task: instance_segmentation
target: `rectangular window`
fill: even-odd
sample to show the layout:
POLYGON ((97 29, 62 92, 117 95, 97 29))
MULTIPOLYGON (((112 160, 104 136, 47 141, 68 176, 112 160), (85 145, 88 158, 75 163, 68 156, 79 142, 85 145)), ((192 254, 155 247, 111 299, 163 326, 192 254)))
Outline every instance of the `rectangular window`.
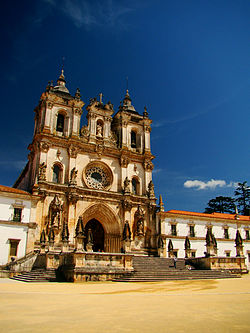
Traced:
POLYGON ((195 258, 196 256, 196 251, 191 251, 191 257, 195 258))
POLYGON ((228 228, 224 228, 224 237, 225 239, 229 239, 229 235, 228 228))
POLYGON ((10 251, 9 255, 10 257, 14 257, 17 256, 18 246, 18 245, 20 241, 21 240, 13 239, 9 239, 10 247, 10 251))
POLYGON ((21 222, 22 216, 22 208, 14 208, 13 221, 17 222, 21 222))
POLYGON ((171 235, 173 236, 177 236, 177 229, 175 224, 171 224, 171 235))
POLYGON ((250 240, 250 235, 249 230, 246 230, 246 240, 250 240))
POLYGON ((195 233, 194 226, 192 225, 190 225, 189 228, 190 237, 195 237, 195 233))
POLYGON ((225 253, 226 257, 230 257, 230 252, 232 251, 225 251, 225 253))
POLYGON ((177 259, 178 255, 178 251, 175 251, 174 249, 173 253, 174 257, 176 257, 177 259))

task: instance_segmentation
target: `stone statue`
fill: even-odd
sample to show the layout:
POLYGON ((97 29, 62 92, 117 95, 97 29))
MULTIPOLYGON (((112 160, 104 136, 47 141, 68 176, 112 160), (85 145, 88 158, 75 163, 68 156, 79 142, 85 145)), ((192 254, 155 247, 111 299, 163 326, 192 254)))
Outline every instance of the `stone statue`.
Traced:
POLYGON ((148 185, 148 194, 149 198, 154 198, 155 196, 154 189, 154 185, 152 180, 151 180, 148 185))
POLYGON ((77 174, 78 172, 75 167, 71 170, 70 179, 70 184, 76 184, 77 183, 76 178, 77 180, 77 174))
POLYGON ((41 180, 46 180, 46 170, 47 166, 46 166, 45 162, 44 162, 40 164, 39 167, 39 174, 38 179, 41 180))
POLYGON ((128 193, 126 194, 130 193, 130 181, 127 176, 124 181, 124 193, 128 193))
POLYGON ((102 125, 98 124, 97 125, 96 132, 96 136, 100 138, 102 138, 103 134, 102 136, 102 125))
POLYGON ((137 232, 136 232, 138 236, 143 236, 144 234, 144 221, 141 219, 137 221, 137 232))
POLYGON ((131 239, 131 233, 128 221, 125 221, 123 232, 123 240, 126 240, 127 241, 131 239))

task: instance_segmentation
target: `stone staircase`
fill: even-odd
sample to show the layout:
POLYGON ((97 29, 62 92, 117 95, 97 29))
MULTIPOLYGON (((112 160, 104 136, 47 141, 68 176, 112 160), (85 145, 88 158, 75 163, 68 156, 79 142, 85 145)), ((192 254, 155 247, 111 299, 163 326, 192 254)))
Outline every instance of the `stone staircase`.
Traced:
POLYGON ((55 270, 36 269, 29 272, 24 272, 20 274, 14 276, 9 279, 25 282, 52 282, 57 280, 56 274, 55 270))
POLYGON ((145 257, 135 256, 133 260, 134 272, 132 273, 126 274, 122 277, 113 279, 113 281, 118 282, 149 282, 169 280, 181 280, 204 279, 212 279, 233 278, 240 277, 240 274, 234 274, 228 271, 197 270, 193 269, 189 271, 185 266, 185 259, 178 259, 176 263, 176 269, 174 266, 174 260, 171 258, 145 257))

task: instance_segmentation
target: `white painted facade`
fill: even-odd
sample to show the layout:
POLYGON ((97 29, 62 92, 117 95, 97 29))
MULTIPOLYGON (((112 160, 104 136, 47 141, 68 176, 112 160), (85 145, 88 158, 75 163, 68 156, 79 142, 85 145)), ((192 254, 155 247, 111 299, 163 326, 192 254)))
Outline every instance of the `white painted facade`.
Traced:
POLYGON ((11 256, 10 250, 12 241, 13 242, 17 243, 16 254, 13 258, 20 258, 25 256, 27 248, 28 236, 29 232, 34 228, 34 223, 30 223, 32 218, 33 222, 34 220, 35 209, 34 202, 34 198, 30 194, 23 191, 3 186, 0 186, 0 265, 3 265, 11 261, 11 256), (21 210, 20 219, 15 218, 14 213, 15 208, 21 210))
POLYGON ((250 216, 238 216, 227 214, 205 214, 171 210, 167 212, 161 212, 157 213, 157 220, 161 229, 161 234, 164 241, 165 250, 164 254, 167 258, 169 256, 168 249, 169 240, 171 239, 174 251, 181 258, 185 258, 185 239, 187 235, 191 244, 191 251, 195 257, 204 257, 204 253, 206 252, 206 235, 208 227, 212 227, 212 232, 217 240, 217 257, 223 257, 227 256, 234 257, 236 256, 235 238, 238 229, 240 233, 243 241, 243 252, 246 259, 246 263, 249 269, 250 267, 250 241, 249 237, 250 229, 250 216), (190 226, 193 226, 194 230, 194 235, 190 235, 190 226), (171 225, 175 225, 176 235, 174 235, 171 225), (225 229, 228 229, 228 239, 225 235, 225 229))

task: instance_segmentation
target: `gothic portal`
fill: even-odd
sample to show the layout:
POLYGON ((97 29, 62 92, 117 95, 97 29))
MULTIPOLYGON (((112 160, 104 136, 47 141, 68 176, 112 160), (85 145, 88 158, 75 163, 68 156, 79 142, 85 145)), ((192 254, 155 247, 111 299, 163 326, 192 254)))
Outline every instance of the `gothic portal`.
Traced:
POLYGON ((56 248, 67 242, 69 248, 74 250, 78 234, 83 245, 83 251, 100 251, 118 253, 122 252, 141 253, 154 253, 157 249, 156 243, 157 234, 155 218, 156 210, 156 201, 152 179, 153 161, 150 145, 151 122, 146 107, 141 115, 134 107, 128 89, 119 107, 116 112, 111 102, 104 103, 102 93, 98 98, 91 98, 89 104, 83 109, 85 103, 82 101, 79 88, 72 96, 66 86, 63 70, 55 86, 50 82, 42 94, 38 105, 35 109, 35 122, 33 139, 29 147, 28 163, 15 183, 14 187, 22 189, 39 196, 36 220, 38 225, 34 248, 52 242, 56 248), (87 119, 87 125, 80 127, 82 113, 87 119))

